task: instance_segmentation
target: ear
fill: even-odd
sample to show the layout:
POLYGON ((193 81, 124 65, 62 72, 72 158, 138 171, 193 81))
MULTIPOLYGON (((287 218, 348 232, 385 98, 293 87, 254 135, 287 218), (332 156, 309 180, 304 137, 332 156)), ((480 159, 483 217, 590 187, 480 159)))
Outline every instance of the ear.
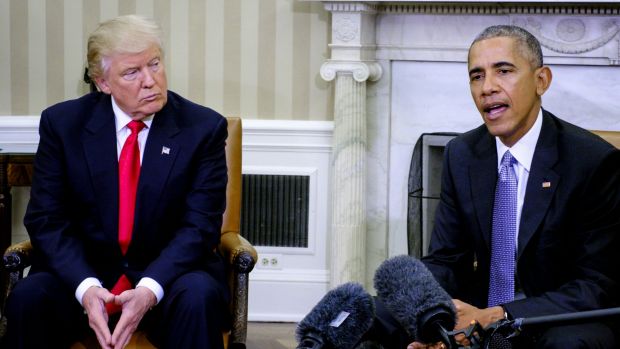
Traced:
POLYGON ((98 86, 99 90, 107 94, 111 94, 111 90, 109 85, 107 83, 106 79, 102 77, 97 77, 99 78, 95 78, 96 85, 98 86))
POLYGON ((542 66, 544 67, 537 68, 535 72, 536 82, 536 91, 538 96, 542 96, 550 86, 552 79, 552 72, 548 66, 542 66))

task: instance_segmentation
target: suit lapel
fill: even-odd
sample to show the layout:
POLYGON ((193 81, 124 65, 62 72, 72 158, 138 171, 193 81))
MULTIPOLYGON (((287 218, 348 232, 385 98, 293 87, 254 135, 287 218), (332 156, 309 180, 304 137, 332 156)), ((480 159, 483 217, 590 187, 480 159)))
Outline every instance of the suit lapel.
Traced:
POLYGON ((494 137, 485 132, 482 138, 474 147, 474 154, 475 156, 470 165, 469 172, 472 192, 471 193, 472 199, 479 225, 479 227, 487 246, 490 246, 492 222, 492 215, 494 199, 495 185, 497 178, 497 154, 494 137))
POLYGON ((90 172, 92 185, 100 211, 104 231, 117 233, 118 211, 118 166, 116 142, 116 131, 110 96, 104 94, 93 109, 91 119, 87 122, 82 137, 82 142, 86 160, 90 172))
POLYGON ((521 216, 518 240, 518 258, 521 256, 527 244, 537 230, 548 210, 557 186, 558 187, 561 177, 552 169, 558 160, 557 137, 557 131, 553 121, 546 111, 543 111, 543 123, 540 136, 535 150, 526 190, 521 216))
POLYGON ((180 145, 173 137, 181 131, 177 125, 174 104, 175 103, 169 99, 164 109, 155 115, 147 140, 143 156, 138 187, 136 203, 134 234, 133 238, 140 238, 139 234, 142 230, 140 225, 153 218, 148 215, 152 215, 155 210, 156 205, 160 202, 160 198, 164 191, 167 180, 176 158, 180 150, 180 145))

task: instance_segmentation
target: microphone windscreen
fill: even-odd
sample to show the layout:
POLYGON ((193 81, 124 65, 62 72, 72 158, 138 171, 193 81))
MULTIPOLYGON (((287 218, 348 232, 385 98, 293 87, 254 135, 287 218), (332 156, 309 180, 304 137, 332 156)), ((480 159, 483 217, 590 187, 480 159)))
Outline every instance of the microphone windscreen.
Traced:
POLYGON ((484 347, 484 348, 493 349, 512 349, 513 346, 511 342, 506 337, 499 333, 492 333, 488 341, 484 347))
POLYGON ((437 325, 441 325, 446 330, 452 330, 455 324, 456 311, 451 298, 444 289, 440 286, 431 273, 422 262, 408 255, 404 255, 391 258, 383 262, 376 271, 374 278, 374 285, 378 296, 392 315, 416 341, 429 342, 438 341, 437 325))
POLYGON ((372 297, 357 283, 345 283, 329 291, 306 316, 298 325, 296 329, 296 338, 299 343, 307 336, 319 336, 330 346, 324 346, 336 349, 350 349, 354 347, 371 327, 374 321, 375 307, 372 297))

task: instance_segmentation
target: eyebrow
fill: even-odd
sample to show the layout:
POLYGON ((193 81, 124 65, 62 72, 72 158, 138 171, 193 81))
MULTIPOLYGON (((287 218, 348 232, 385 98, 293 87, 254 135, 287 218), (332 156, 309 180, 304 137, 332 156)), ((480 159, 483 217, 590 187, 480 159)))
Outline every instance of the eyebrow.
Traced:
MULTIPOLYGON (((497 69, 498 68, 507 66, 511 67, 516 68, 516 65, 510 62, 505 61, 502 61, 494 63, 492 67, 497 69)), ((470 70, 469 71, 469 75, 471 75, 483 71, 483 68, 481 67, 475 67, 470 70)))

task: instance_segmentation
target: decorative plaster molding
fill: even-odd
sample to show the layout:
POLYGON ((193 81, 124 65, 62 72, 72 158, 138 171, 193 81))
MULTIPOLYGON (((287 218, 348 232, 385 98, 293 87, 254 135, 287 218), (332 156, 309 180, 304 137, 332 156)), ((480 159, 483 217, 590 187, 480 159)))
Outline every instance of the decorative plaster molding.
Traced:
POLYGON ((359 2, 344 2, 346 3, 338 2, 325 2, 324 7, 326 11, 333 12, 351 12, 362 13, 373 14, 377 13, 380 7, 379 5, 359 2))
POLYGON ((500 3, 492 4, 463 4, 459 3, 449 4, 423 4, 394 4, 378 5, 377 11, 381 13, 396 14, 434 14, 457 15, 507 15, 514 14, 525 15, 529 14, 546 15, 607 15, 612 16, 620 14, 620 7, 616 4, 583 4, 579 5, 571 4, 532 4, 528 5, 524 4, 504 4, 500 3))
MULTIPOLYGON (((572 44, 551 39, 542 35, 541 31, 542 23, 529 17, 527 21, 519 19, 514 20, 513 24, 520 26, 528 30, 538 38, 542 46, 555 52, 566 54, 579 54, 592 51, 603 46, 612 40, 620 32, 620 28, 612 19, 605 24, 607 31, 601 36, 595 39, 579 43, 572 44)), ((556 31, 561 32, 557 35, 561 38, 568 36, 562 31, 568 31, 566 26, 570 24, 576 33, 574 41, 578 40, 583 37, 583 31, 585 31, 585 26, 581 20, 577 19, 571 19, 569 24, 566 19, 559 23, 556 31)))
POLYGON ((354 79, 358 82, 363 82, 367 80, 376 81, 380 79, 382 75, 382 69, 379 63, 371 61, 335 61, 331 60, 324 63, 321 67, 320 74, 323 79, 327 81, 333 81, 338 73, 352 73, 354 79))
POLYGON ((349 42, 357 38, 359 34, 358 26, 354 22, 349 16, 342 16, 334 19, 333 28, 333 32, 337 39, 343 42, 349 42))
POLYGON ((620 37, 617 38, 618 54, 616 59, 611 59, 610 62, 611 65, 620 65, 620 37))
POLYGON ((556 27, 556 35, 561 39, 567 42, 576 42, 580 40, 585 36, 586 28, 585 24, 582 19, 574 18, 567 18, 561 20, 556 27))

